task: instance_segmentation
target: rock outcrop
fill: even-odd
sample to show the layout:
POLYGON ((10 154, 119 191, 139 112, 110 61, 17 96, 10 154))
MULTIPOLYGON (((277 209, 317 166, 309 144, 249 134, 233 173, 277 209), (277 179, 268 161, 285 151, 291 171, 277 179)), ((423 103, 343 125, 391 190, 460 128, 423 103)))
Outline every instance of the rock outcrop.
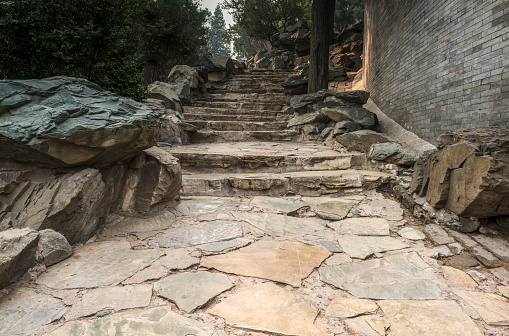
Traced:
POLYGON ((362 21, 352 27, 342 32, 334 37, 334 42, 330 47, 330 60, 334 65, 350 71, 359 71, 362 67, 363 39, 364 22, 362 21))
POLYGON ((159 136, 159 116, 143 104, 124 98, 103 90, 97 85, 86 80, 66 77, 53 77, 39 80, 0 80, 0 160, 11 160, 49 167, 65 167, 104 164, 109 164, 134 157, 139 151, 154 146, 159 136))
POLYGON ((39 232, 29 229, 14 229, 0 232, 0 289, 20 279, 25 272, 36 264, 36 256, 37 244, 39 240, 39 232))
MULTIPOLYGON (((156 95, 161 91, 165 91, 164 87, 171 89, 175 92, 182 103, 186 104, 190 104, 206 93, 205 82, 196 69, 186 65, 177 65, 173 67, 168 76, 166 84, 158 82, 153 83, 149 88, 151 98, 162 99, 166 101, 166 93, 162 96, 156 95), (151 93, 155 90, 154 94, 151 93)), ((180 112, 177 108, 171 107, 171 100, 170 98, 169 107, 180 112)))
POLYGON ((416 164, 411 189, 421 195, 426 197, 431 206, 440 208, 444 207, 463 217, 476 217, 480 218, 509 215, 509 127, 493 127, 479 129, 466 129, 451 131, 441 135, 438 141, 438 150, 429 154, 416 164))

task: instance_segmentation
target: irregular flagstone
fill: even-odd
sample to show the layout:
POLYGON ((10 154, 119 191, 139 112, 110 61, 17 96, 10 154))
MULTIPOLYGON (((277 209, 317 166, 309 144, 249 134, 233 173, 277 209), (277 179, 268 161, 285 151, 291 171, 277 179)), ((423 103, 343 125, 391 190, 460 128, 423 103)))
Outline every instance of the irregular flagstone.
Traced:
POLYGON ((497 286, 497 289, 501 294, 507 298, 509 298, 509 286, 497 286))
POLYGON ((211 253, 217 252, 221 252, 231 248, 237 247, 243 244, 240 242, 225 242, 227 243, 222 243, 209 245, 204 247, 203 250, 203 251, 208 252, 213 252, 211 253))
POLYGON ((382 236, 377 237, 369 236, 363 236, 346 235, 338 237, 338 242, 342 250, 351 257, 354 258, 364 259, 373 254, 379 252, 383 252, 408 248, 409 245, 395 238, 382 236))
POLYGON ((442 270, 447 283, 449 287, 466 288, 473 288, 477 287, 477 283, 466 273, 458 269, 448 266, 441 266, 442 270))
POLYGON ((429 224, 424 227, 424 232, 429 239, 436 245, 440 245, 454 243, 455 241, 453 238, 448 235, 446 231, 436 224, 429 224))
POLYGON ((387 220, 391 220, 398 221, 403 219, 403 210, 398 202, 388 199, 381 199, 377 200, 374 200, 366 204, 360 204, 359 209, 362 215, 367 216, 377 216, 386 218, 387 220))
POLYGON ((340 220, 346 217, 350 211, 355 205, 359 204, 363 197, 355 199, 349 198, 340 198, 320 197, 316 198, 308 197, 303 199, 306 203, 310 204, 311 208, 320 218, 330 220, 340 220))
POLYGON ((217 211, 230 209, 235 208, 238 204, 238 202, 228 199, 222 198, 224 199, 204 199, 184 200, 175 208, 185 215, 189 216, 210 213, 217 211))
POLYGON ((53 288, 60 289, 83 288, 90 288, 104 286, 115 285, 123 281, 142 269, 150 265, 157 259, 165 253, 156 249, 142 250, 132 250, 129 242, 120 242, 108 241, 88 244, 76 250, 73 256, 51 267, 36 280, 36 284, 41 284, 53 288))
POLYGON ((404 228, 400 230, 399 229, 398 234, 402 237, 411 240, 424 240, 426 237, 424 233, 419 230, 412 228, 404 228))
POLYGON ((213 268, 223 272, 256 277, 272 280, 292 285, 296 287, 301 285, 302 278, 305 278, 328 257, 333 253, 324 248, 317 246, 311 246, 296 242, 282 242, 266 240, 261 240, 241 249, 221 255, 202 257, 201 266, 209 268, 213 268))
POLYGON ((482 336, 483 334, 476 325, 464 311, 460 307, 456 302, 443 300, 414 301, 408 300, 385 300, 378 302, 386 317, 390 321, 391 336, 429 335, 452 336, 482 336))
POLYGON ((69 322, 47 334, 47 336, 60 336, 64 335, 75 336, 106 335, 132 335, 155 336, 163 335, 180 336, 229 336, 226 332, 192 319, 187 318, 172 312, 170 306, 161 306, 161 307, 137 309, 129 310, 93 320, 74 321, 69 322))
POLYGON ((153 231, 159 231, 167 229, 175 222, 176 216, 172 212, 168 211, 164 211, 154 217, 144 218, 127 217, 119 221, 112 224, 106 225, 102 230, 102 234, 107 236, 114 235, 127 234, 131 233, 153 231))
MULTIPOLYGON (((371 323, 372 324, 368 323, 368 317, 362 316, 363 317, 352 318, 345 320, 346 327, 357 335, 370 336, 378 336, 385 335, 385 329, 383 335, 376 330, 371 326, 374 325, 378 329, 380 329, 379 324, 374 323, 373 318, 369 318, 371 323)), ((379 320, 383 320, 380 317, 379 320)), ((386 329, 384 327, 381 328, 386 329)))
POLYGON ((372 217, 358 217, 356 218, 350 218, 335 222, 330 223, 326 224, 333 229, 338 233, 344 235, 376 236, 389 236, 390 232, 390 227, 388 221, 382 218, 372 217))
POLYGON ((314 326, 314 321, 318 312, 311 304, 300 297, 296 294, 288 290, 271 283, 264 283, 242 288, 236 293, 219 303, 209 310, 209 313, 223 317, 229 325, 236 327, 259 331, 286 335, 307 336, 326 336, 323 332, 314 326))
POLYGON ((178 307, 188 313, 190 313, 201 307, 211 300, 211 299, 234 286, 226 275, 222 274, 203 271, 197 272, 181 273, 167 277, 155 283, 154 290, 156 294, 176 303, 178 307))
POLYGON ((152 297, 152 284, 145 284, 144 285, 115 287, 107 287, 95 289, 88 292, 83 295, 80 301, 77 305, 73 306, 71 311, 66 316, 66 320, 72 319, 83 316, 87 316, 105 310, 113 310, 117 311, 122 309, 139 308, 145 307, 149 305, 152 297))
POLYGON ((233 215, 239 219, 247 222, 270 235, 276 237, 290 237, 316 234, 326 229, 326 221, 313 219, 292 217, 288 216, 265 213, 254 213, 234 212, 233 215))
POLYGON ((263 196, 255 196, 250 203, 251 206, 259 207, 262 208, 276 211, 279 213, 288 214, 292 214, 306 205, 305 203, 301 202, 288 200, 280 198, 271 197, 263 196))
POLYGON ((364 317, 365 320, 371 328, 383 336, 386 335, 387 331, 390 327, 390 323, 389 322, 385 317, 381 317, 376 315, 372 315, 364 317))
POLYGON ((233 221, 223 220, 215 220, 185 227, 168 230, 162 235, 151 240, 151 244, 165 248, 179 248, 192 246, 235 239, 243 236, 243 231, 241 223, 233 221))
POLYGON ((334 242, 328 241, 319 241, 320 244, 324 247, 330 251, 334 253, 339 253, 343 252, 334 242))
POLYGON ((494 237, 490 237, 485 235, 480 234, 478 235, 472 235, 472 238, 492 253, 498 258, 505 262, 509 262, 509 244, 507 240, 503 238, 494 237))
POLYGON ((335 298, 330 303, 325 312, 325 316, 342 318, 353 317, 364 314, 369 313, 375 312, 378 308, 377 304, 373 300, 359 299, 335 298))
POLYGON ((478 312, 481 317, 487 324, 499 326, 509 326, 509 300, 506 298, 495 294, 458 290, 453 292, 464 300, 478 312))
POLYGON ((14 291, 0 300, 0 335, 27 335, 31 333, 41 326, 48 324, 61 318, 68 309, 63 305, 61 301, 51 296, 37 293, 29 289, 22 288, 14 291))
POLYGON ((503 267, 500 267, 491 269, 490 268, 490 272, 502 281, 509 281, 509 271, 503 267))
POLYGON ((346 290, 358 298, 377 299, 435 299, 439 298, 441 291, 436 283, 437 277, 433 269, 420 258, 416 252, 391 255, 380 259, 375 259, 366 261, 349 263, 337 266, 322 266, 319 270, 321 280, 334 286, 346 290))

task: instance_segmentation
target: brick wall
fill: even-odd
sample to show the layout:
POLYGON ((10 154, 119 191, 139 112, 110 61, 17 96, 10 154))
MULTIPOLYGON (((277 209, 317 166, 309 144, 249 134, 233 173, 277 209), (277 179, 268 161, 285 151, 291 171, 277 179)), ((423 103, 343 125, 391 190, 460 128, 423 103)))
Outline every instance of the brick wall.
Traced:
POLYGON ((365 17, 364 79, 367 90, 371 92, 371 97, 383 112, 407 129, 428 141, 436 143, 437 136, 446 131, 459 128, 473 128, 491 126, 509 126, 509 0, 367 0, 365 17))

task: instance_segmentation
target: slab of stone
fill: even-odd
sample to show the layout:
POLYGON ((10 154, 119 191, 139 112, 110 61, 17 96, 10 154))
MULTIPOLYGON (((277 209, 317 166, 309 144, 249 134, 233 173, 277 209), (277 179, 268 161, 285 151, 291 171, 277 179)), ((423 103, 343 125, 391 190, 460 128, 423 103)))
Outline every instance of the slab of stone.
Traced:
POLYGON ((461 254, 463 252, 464 248, 461 244, 457 243, 454 243, 447 245, 451 251, 452 252, 455 254, 461 254))
POLYGON ((84 294, 78 304, 72 306, 72 310, 66 316, 66 320, 74 319, 78 317, 91 315, 103 311, 116 311, 126 309, 147 307, 149 305, 152 297, 152 284, 144 284, 143 285, 114 287, 106 287, 94 289, 84 294))
POLYGON ((21 288, 14 291, 0 300, 0 335, 26 335, 30 334, 38 328, 52 322, 60 319, 68 309, 63 305, 61 301, 51 296, 37 293, 31 289, 21 288))
POLYGON ((245 221, 274 237, 292 237, 316 234, 325 230, 326 221, 320 220, 287 216, 267 213, 254 213, 234 212, 233 215, 240 220, 245 221))
POLYGON ((472 235, 472 238, 493 254, 498 258, 505 262, 509 262, 509 244, 507 239, 496 237, 491 237, 484 235, 478 234, 480 235, 472 235))
POLYGON ((335 298, 329 304, 325 312, 325 316, 330 317, 346 318, 375 312, 378 308, 377 303, 371 300, 361 299, 335 298))
POLYGON ((466 273, 458 269, 448 266, 442 266, 443 275, 449 287, 456 288, 473 288, 477 287, 477 283, 466 273))
POLYGON ((390 232, 390 227, 388 221, 382 218, 372 217, 358 217, 354 218, 349 218, 339 221, 326 224, 333 229, 339 234, 344 235, 374 236, 389 236, 390 232))
POLYGON ((314 320, 319 312, 309 303, 296 294, 288 290, 268 282, 242 288, 236 293, 228 297, 209 310, 209 313, 225 318, 227 324, 241 328, 284 335, 307 336, 325 336, 325 334, 314 325, 314 320))
POLYGON ((324 248, 317 246, 311 246, 296 242, 282 242, 267 240, 261 240, 241 249, 224 254, 212 256, 202 257, 201 266, 209 268, 213 268, 223 272, 235 274, 262 278, 284 283, 297 287, 301 285, 302 280, 306 277, 328 257, 333 253, 324 248))
POLYGON ((455 255, 447 259, 450 266, 457 268, 465 268, 474 267, 480 264, 479 263, 475 258, 474 258, 466 254, 462 254, 458 255, 455 255))
POLYGON ((415 300, 424 299, 435 299, 439 298, 441 291, 436 283, 437 277, 433 269, 420 258, 416 252, 391 255, 380 259, 375 259, 366 261, 349 263, 338 266, 322 266, 319 270, 321 280, 334 286, 348 291, 357 298, 374 299, 411 299, 415 300))
POLYGON ((491 269, 490 268, 490 272, 502 281, 508 281, 509 283, 509 272, 506 268, 502 267, 500 267, 491 269))
POLYGON ((161 335, 184 336, 229 336, 224 331, 189 318, 184 317, 176 313, 172 312, 170 305, 151 308, 134 309, 108 315, 104 317, 92 320, 71 321, 45 335, 54 336, 70 335, 74 336, 97 335, 132 335, 155 336, 161 335))
POLYGON ((504 297, 509 298, 509 286, 497 286, 497 289, 504 297))
POLYGON ((164 253, 156 249, 142 250, 132 250, 129 242, 124 242, 109 241, 88 244, 76 250, 73 256, 51 267, 36 280, 36 283, 57 289, 88 288, 115 285, 125 280, 144 268, 150 265, 164 253))
POLYGON ((216 253, 224 251, 228 249, 234 248, 239 246, 242 244, 239 242, 226 242, 224 243, 214 244, 203 247, 203 251, 207 252, 216 253))
POLYGON ((336 243, 329 241, 319 241, 320 244, 324 247, 330 251, 334 253, 339 253, 343 252, 336 244, 336 243))
POLYGON ((455 241, 453 238, 448 235, 446 231, 436 224, 429 224, 424 227, 424 232, 428 238, 429 239, 436 245, 440 245, 454 243, 455 241))
POLYGON ((400 230, 398 233, 401 237, 411 240, 423 240, 427 237, 421 231, 413 228, 408 228, 408 227, 400 230))
POLYGON ((453 292, 460 297, 476 310, 483 320, 489 325, 504 326, 509 326, 509 300, 501 296, 495 294, 458 290, 453 292))
POLYGON ((391 335, 396 336, 423 335, 458 336, 482 336, 483 334, 472 320, 461 308, 455 301, 437 300, 418 301, 408 300, 385 300, 378 303, 390 323, 391 335))
POLYGON ((468 250, 478 245, 474 240, 467 235, 463 233, 461 233, 457 231, 451 230, 450 232, 453 237, 463 246, 468 250))
POLYGON ((403 219, 403 210, 398 202, 388 199, 377 199, 379 200, 374 200, 368 203, 363 204, 359 205, 359 210, 363 216, 376 216, 385 218, 388 220, 398 221, 403 219))
MULTIPOLYGON (((310 202, 311 208, 320 218, 328 220, 341 220, 345 218, 349 213, 352 208, 360 202, 360 200, 349 199, 345 198, 324 198, 320 197, 316 200, 313 200, 313 202, 310 202)), ((305 201, 310 199, 306 198, 305 201)))
POLYGON ((165 248, 180 248, 216 242, 226 241, 238 238, 243 236, 243 231, 242 224, 236 221, 220 220, 215 220, 201 223, 199 224, 168 230, 163 234, 151 240, 151 244, 157 246, 165 248))
MULTIPOLYGON (((352 318, 345 320, 345 327, 356 335, 369 336, 378 336, 385 335, 385 328, 384 328, 384 333, 380 333, 376 330, 368 323, 368 319, 372 320, 373 318, 363 316, 355 318, 352 318)), ((374 324, 373 322, 370 323, 374 324)))
POLYGON ((280 198, 263 196, 255 196, 250 203, 251 206, 272 210, 278 213, 287 214, 292 214, 306 205, 305 203, 301 202, 288 200, 280 198))
POLYGON ((207 272, 205 271, 197 271, 199 272, 180 273, 167 277, 155 283, 154 290, 156 294, 173 302, 183 311, 190 313, 203 306, 216 296, 230 289, 234 286, 225 274, 207 272))
POLYGON ((235 201, 230 199, 196 199, 194 200, 184 200, 175 208, 179 211, 185 215, 189 216, 205 214, 210 213, 217 211, 230 209, 235 208, 239 203, 235 201))
POLYGON ((470 249, 470 250, 479 261, 480 262, 485 266, 489 268, 493 268, 503 266, 503 264, 501 260, 500 260, 496 257, 490 252, 479 245, 477 245, 470 249))
POLYGON ((338 238, 338 242, 341 249, 352 258, 364 259, 375 253, 397 250, 407 248, 409 247, 409 245, 395 238, 383 236, 376 237, 370 236, 361 236, 345 235, 338 238))
POLYGON ((440 257, 450 257, 454 255, 447 245, 441 245, 434 248, 432 249, 437 252, 440 257))
POLYGON ((331 256, 332 257, 327 258, 324 264, 328 266, 334 266, 341 265, 346 263, 350 263, 353 261, 352 260, 347 254, 343 253, 336 253, 331 256))
POLYGON ((160 231, 168 229, 176 221, 176 217, 171 211, 162 211, 161 213, 155 216, 147 218, 126 217, 119 221, 105 226, 102 230, 102 234, 107 236, 114 235, 123 235, 131 233, 154 231, 160 231))

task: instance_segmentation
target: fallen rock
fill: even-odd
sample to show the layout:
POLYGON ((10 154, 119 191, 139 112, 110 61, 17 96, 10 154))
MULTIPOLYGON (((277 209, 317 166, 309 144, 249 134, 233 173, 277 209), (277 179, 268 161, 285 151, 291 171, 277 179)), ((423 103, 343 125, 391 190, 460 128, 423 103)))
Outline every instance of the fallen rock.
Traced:
POLYGON ((369 154, 369 158, 375 160, 380 161, 384 161, 388 163, 396 164, 402 166, 409 167, 414 165, 419 156, 418 154, 410 150, 404 148, 398 143, 377 143, 372 146, 369 154))
POLYGON ((63 235, 50 229, 39 231, 40 235, 39 245, 38 248, 40 252, 44 259, 44 265, 49 266, 55 264, 71 256, 72 254, 72 248, 71 246, 63 235))
POLYGON ((155 205, 162 202, 172 200, 180 191, 182 177, 181 168, 178 160, 165 151, 157 147, 153 147, 144 151, 136 158, 131 162, 126 187, 122 203, 122 210, 126 212, 131 212, 146 213, 155 205))
POLYGON ((208 58, 210 61, 208 64, 208 82, 222 82, 229 78, 232 74, 236 74, 237 72, 234 61, 230 57, 214 54, 210 54, 208 58))
MULTIPOLYGON (((172 88, 172 86, 166 83, 160 82, 154 82, 148 86, 149 98, 162 100, 165 104, 166 109, 174 110, 183 113, 183 108, 181 102, 176 92, 172 88)), ((170 72, 170 76, 173 72, 173 69, 171 74, 170 72)))
POLYGON ((288 128, 307 124, 316 124, 314 123, 322 124, 326 123, 329 119, 319 111, 318 112, 314 112, 308 113, 301 115, 296 116, 289 120, 288 124, 287 125, 288 128))
POLYGON ((37 80, 0 80, 0 159, 7 159, 50 167, 63 167, 113 163, 132 158, 142 150, 155 145, 159 137, 159 116, 148 107, 131 99, 123 98, 101 89, 98 85, 83 79, 67 77, 54 77, 37 80))
POLYGON ((369 130, 360 130, 341 135, 335 138, 339 143, 344 146, 350 151, 357 151, 362 152, 368 154, 372 146, 377 143, 381 143, 392 142, 389 138, 382 134, 369 130))
POLYGON ((334 108, 326 108, 322 109, 322 113, 326 115, 333 120, 337 122, 344 121, 352 121, 362 126, 363 129, 369 129, 373 130, 376 126, 377 120, 376 114, 361 107, 336 107, 334 108))
POLYGON ((27 228, 23 229, 14 229, 0 232, 0 288, 3 288, 20 279, 27 270, 36 264, 36 256, 37 244, 40 237, 38 232, 27 228))
MULTIPOLYGON (((197 70, 186 65, 177 65, 172 68, 169 75, 167 79, 168 83, 175 84, 186 84, 192 89, 199 89, 203 79, 201 79, 199 75, 197 70)), ((154 84, 159 85, 162 83, 156 82, 154 84)), ((149 91, 151 94, 150 85, 149 87, 149 91)))
POLYGON ((288 95, 297 95, 306 94, 308 89, 308 79, 303 77, 299 75, 295 76, 292 76, 286 81, 281 84, 281 85, 284 89, 285 94, 288 95))

